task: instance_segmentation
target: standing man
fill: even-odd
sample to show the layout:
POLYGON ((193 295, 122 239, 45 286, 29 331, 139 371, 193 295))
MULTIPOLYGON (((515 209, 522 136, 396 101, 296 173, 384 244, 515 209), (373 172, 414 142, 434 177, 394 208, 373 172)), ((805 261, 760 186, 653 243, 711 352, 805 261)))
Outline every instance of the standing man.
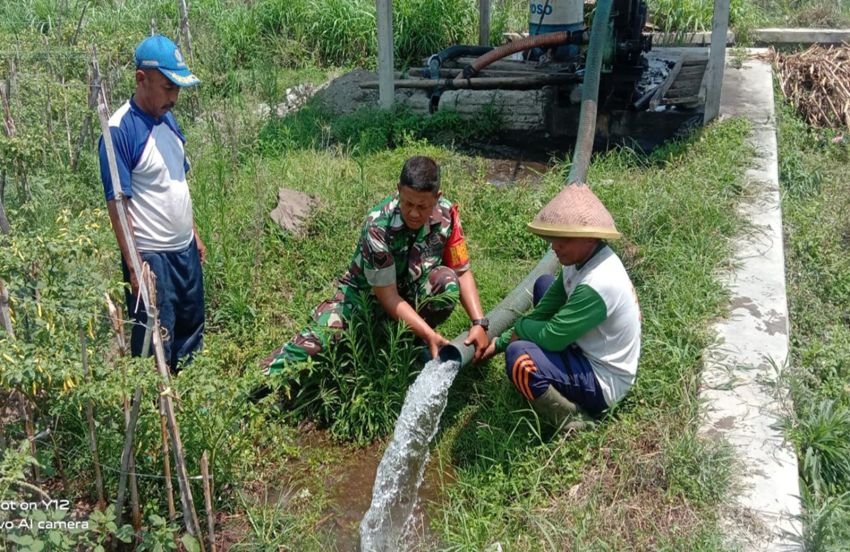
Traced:
POLYGON ((204 324, 204 294, 201 264, 205 261, 206 251, 193 220, 192 203, 186 177, 189 166, 184 149, 185 139, 171 111, 182 88, 196 85, 201 81, 190 72, 176 44, 160 34, 144 39, 135 50, 135 94, 110 117, 109 125, 120 182, 113 182, 103 139, 99 147, 101 172, 110 220, 121 251, 124 280, 131 285, 126 294, 128 310, 135 322, 131 336, 131 354, 141 356, 147 318, 144 306, 138 299, 140 274, 135 273, 131 262, 129 245, 120 231, 118 210, 124 210, 143 262, 147 262, 156 277, 156 296, 160 323, 166 334, 164 341, 166 358, 172 371, 177 371, 180 359, 188 359, 201 347, 204 324), (116 186, 120 186, 124 199, 116 200, 116 186))
POLYGON ((558 428, 582 428, 591 417, 597 417, 625 396, 635 381, 641 344, 641 315, 634 287, 620 259, 604 240, 620 238, 610 213, 587 186, 571 184, 543 208, 528 228, 549 242, 562 267, 556 277, 543 275, 535 283, 533 294, 535 308, 528 314, 518 319, 514 326, 492 342, 484 358, 505 351, 505 368, 509 380, 538 413, 558 428), (569 418, 579 418, 565 425, 569 418))
POLYGON ((470 268, 467 248, 457 208, 444 198, 440 189, 440 168, 432 158, 417 155, 405 161, 395 193, 369 211, 348 270, 340 279, 336 295, 316 307, 312 314, 312 323, 265 361, 267 374, 279 373, 287 363, 304 361, 319 354, 348 324, 359 294, 366 293, 375 298, 385 314, 395 320, 403 321, 426 345, 432 357, 436 359, 439 348, 450 342, 434 328, 448 318, 459 300, 472 322, 467 343, 475 346, 475 359, 480 358, 490 342, 486 332, 490 324, 483 314, 476 284, 470 268))

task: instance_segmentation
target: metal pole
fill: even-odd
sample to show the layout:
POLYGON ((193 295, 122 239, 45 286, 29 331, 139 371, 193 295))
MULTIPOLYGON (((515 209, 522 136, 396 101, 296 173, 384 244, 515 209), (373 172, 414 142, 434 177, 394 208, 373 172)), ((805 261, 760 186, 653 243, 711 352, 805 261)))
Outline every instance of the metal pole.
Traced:
POLYGON ((725 57, 730 5, 730 0, 715 0, 712 27, 711 43, 706 82, 707 83, 706 98, 704 114, 704 124, 708 123, 717 117, 719 113, 722 86, 725 64, 725 57))
POLYGON ((490 11, 490 0, 479 0, 479 40, 478 44, 481 46, 490 46, 490 18, 491 20, 490 11))
POLYGON ((379 87, 379 106, 384 109, 392 109, 394 97, 394 75, 392 15, 392 0, 376 0, 376 12, 378 40, 378 65, 379 87))

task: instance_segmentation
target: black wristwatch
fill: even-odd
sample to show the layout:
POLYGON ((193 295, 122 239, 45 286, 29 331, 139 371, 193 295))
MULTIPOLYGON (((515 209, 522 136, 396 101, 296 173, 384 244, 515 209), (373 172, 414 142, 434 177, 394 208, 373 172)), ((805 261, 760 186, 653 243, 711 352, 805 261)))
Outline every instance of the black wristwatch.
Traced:
POLYGON ((490 323, 488 318, 484 318, 476 319, 472 320, 472 326, 481 326, 485 331, 485 332, 489 330, 490 323))

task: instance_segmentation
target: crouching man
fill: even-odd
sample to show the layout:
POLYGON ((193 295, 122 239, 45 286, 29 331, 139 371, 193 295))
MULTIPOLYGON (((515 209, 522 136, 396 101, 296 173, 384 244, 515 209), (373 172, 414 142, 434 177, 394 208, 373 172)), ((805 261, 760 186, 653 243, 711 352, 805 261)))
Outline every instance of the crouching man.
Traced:
POLYGON ((541 416, 558 428, 581 429, 625 396, 635 381, 640 353, 641 315, 634 287, 620 259, 604 240, 621 237, 609 212, 587 186, 571 184, 543 208, 528 228, 549 242, 562 267, 556 276, 543 275, 537 280, 533 291, 535 307, 530 313, 518 319, 514 326, 492 342, 484 358, 505 351, 505 366, 508 379, 541 416))
POLYGON ((432 158, 417 156, 407 160, 402 169, 396 192, 371 209, 366 218, 358 245, 333 297, 319 304, 312 312, 312 323, 264 361, 266 374, 280 373, 288 363, 302 362, 319 354, 346 329, 354 309, 359 308, 357 298, 364 292, 374 297, 385 314, 395 320, 403 321, 426 346, 432 357, 436 357, 439 349, 449 341, 434 328, 448 318, 459 300, 472 322, 466 345, 475 345, 475 359, 481 358, 490 343, 487 333, 488 323, 483 315, 476 283, 472 273, 457 207, 444 198, 440 189, 440 168, 432 158))

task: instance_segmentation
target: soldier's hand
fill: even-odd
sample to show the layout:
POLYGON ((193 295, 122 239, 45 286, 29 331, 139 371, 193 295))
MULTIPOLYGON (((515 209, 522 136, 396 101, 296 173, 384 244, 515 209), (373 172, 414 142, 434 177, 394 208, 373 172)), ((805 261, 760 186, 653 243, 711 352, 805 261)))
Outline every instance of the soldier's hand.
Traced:
POLYGON ((433 332, 428 338, 426 342, 432 359, 438 358, 439 350, 442 347, 451 343, 447 339, 437 332, 433 332))

